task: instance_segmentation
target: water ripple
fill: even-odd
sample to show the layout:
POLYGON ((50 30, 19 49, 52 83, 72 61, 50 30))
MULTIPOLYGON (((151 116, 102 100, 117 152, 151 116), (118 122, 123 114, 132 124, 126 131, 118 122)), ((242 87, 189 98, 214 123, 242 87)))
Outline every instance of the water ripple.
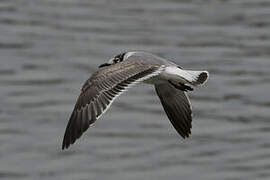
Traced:
POLYGON ((58 0, 43 1, 39 0, 1 0, 0 5, 0 50, 1 54, 0 65, 0 143, 0 179, 132 179, 198 179, 202 180, 221 179, 245 179, 249 180, 260 179, 269 179, 269 138, 270 133, 269 122, 270 97, 268 92, 270 80, 269 76, 270 60, 269 10, 270 4, 267 0, 257 0, 177 1, 173 0, 165 1, 126 1, 118 0, 114 2, 107 0, 86 1, 58 0), (130 50, 146 50, 162 56, 188 69, 206 69, 212 74, 207 84, 189 93, 193 108, 192 137, 184 140, 178 135, 169 122, 152 86, 137 86, 116 100, 109 110, 68 151, 60 151, 64 130, 82 84, 97 68, 101 64, 120 52, 130 50))

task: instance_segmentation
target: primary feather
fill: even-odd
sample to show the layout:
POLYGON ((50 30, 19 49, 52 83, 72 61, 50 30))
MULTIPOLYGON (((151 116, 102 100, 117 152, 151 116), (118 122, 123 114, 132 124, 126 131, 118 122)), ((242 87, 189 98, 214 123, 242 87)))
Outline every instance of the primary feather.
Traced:
POLYGON ((195 86, 204 84, 208 78, 209 74, 207 71, 198 71, 184 70, 177 65, 167 60, 149 53, 143 52, 127 52, 118 55, 111 59, 106 63, 100 65, 98 70, 84 83, 78 98, 67 125, 62 144, 62 149, 68 148, 72 144, 88 129, 90 125, 94 123, 110 106, 115 99, 117 97, 133 85, 140 82, 154 84, 157 94, 166 113, 169 119, 176 130, 183 138, 189 137, 191 133, 192 109, 186 91, 194 90, 189 85, 195 86))

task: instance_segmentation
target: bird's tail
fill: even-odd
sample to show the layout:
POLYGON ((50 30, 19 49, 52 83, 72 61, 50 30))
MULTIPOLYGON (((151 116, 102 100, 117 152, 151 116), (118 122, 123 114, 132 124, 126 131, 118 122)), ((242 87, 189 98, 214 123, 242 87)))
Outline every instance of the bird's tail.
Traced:
POLYGON ((209 75, 208 71, 196 71, 186 70, 182 70, 182 77, 186 79, 190 84, 195 86, 199 85, 203 85, 207 80, 209 76, 209 75))

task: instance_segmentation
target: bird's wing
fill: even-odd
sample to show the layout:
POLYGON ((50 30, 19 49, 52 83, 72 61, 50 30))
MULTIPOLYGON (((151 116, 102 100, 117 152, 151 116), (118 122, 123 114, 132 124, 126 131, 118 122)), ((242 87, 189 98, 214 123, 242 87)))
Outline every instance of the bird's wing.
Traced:
POLYGON ((165 84, 161 84, 155 85, 156 92, 159 97, 165 111, 170 121, 179 134, 184 138, 188 137, 191 133, 191 129, 192 125, 191 126, 192 118, 192 110, 190 102, 186 93, 173 87, 172 85, 168 83, 163 83, 165 84))
POLYGON ((66 129, 62 145, 62 149, 68 148, 72 144, 88 129, 89 125, 93 123, 106 111, 117 96, 118 96, 126 90, 131 86, 137 83, 157 75, 165 68, 162 66, 145 64, 139 61, 124 61, 108 67, 101 68, 90 77, 85 83, 82 88, 80 96, 78 98, 68 123, 66 129))

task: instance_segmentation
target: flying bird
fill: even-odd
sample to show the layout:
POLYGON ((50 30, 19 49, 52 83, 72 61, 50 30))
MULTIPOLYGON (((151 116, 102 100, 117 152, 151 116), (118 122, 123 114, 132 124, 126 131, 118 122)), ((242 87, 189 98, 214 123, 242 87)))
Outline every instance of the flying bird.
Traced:
POLYGON ((192 109, 189 99, 187 95, 187 91, 192 91, 194 86, 203 85, 207 80, 210 74, 206 71, 200 71, 184 70, 183 68, 172 62, 147 52, 138 52, 126 52, 118 55, 111 59, 106 63, 100 65, 98 70, 92 74, 82 87, 81 91, 67 125, 64 136, 62 145, 62 149, 68 148, 72 144, 88 129, 90 125, 94 123, 110 106, 117 97, 133 85, 142 82, 154 85, 157 94, 160 100, 165 112, 176 131, 184 138, 188 138, 191 133, 192 109))

